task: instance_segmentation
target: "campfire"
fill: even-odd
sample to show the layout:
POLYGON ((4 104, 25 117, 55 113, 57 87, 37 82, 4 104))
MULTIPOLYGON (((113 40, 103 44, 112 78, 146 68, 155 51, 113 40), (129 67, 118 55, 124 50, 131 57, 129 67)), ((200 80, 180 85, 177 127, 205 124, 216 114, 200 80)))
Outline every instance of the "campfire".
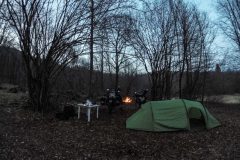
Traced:
POLYGON ((122 102, 126 104, 130 104, 134 101, 129 97, 124 97, 126 98, 123 98, 122 102))

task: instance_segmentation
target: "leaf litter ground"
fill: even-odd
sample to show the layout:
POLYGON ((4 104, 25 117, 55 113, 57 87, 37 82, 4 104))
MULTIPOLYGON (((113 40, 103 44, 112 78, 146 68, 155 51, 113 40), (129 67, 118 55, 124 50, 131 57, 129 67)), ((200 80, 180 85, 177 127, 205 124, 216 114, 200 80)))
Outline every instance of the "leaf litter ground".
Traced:
POLYGON ((212 104, 207 104, 207 107, 214 116, 221 122, 222 126, 214 129, 208 130, 201 127, 195 127, 190 131, 186 131, 159 133, 130 130, 125 128, 125 121, 135 110, 127 110, 116 112, 109 116, 105 108, 100 109, 100 118, 97 119, 93 116, 91 123, 87 123, 85 114, 84 113, 79 121, 76 117, 66 121, 61 121, 56 119, 53 114, 48 114, 43 117, 39 114, 15 105, 0 103, 0 160, 15 159, 174 159, 209 159, 240 159, 240 105, 212 104))

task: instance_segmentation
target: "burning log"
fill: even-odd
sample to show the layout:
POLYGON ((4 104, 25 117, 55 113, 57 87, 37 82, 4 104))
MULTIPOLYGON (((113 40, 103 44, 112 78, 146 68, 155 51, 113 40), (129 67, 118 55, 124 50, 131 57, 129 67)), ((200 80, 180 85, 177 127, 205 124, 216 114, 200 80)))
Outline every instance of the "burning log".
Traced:
POLYGON ((129 97, 125 97, 122 101, 123 103, 128 104, 132 104, 133 100, 129 97))

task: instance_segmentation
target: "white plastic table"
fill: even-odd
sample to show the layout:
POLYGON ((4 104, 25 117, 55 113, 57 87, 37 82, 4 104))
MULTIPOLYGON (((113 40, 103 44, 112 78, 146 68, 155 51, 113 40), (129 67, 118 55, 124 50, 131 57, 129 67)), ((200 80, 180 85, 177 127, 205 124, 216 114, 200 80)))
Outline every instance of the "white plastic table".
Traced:
POLYGON ((87 110, 88 123, 89 122, 91 121, 91 109, 96 108, 97 111, 96 116, 98 120, 99 114, 99 107, 100 105, 95 104, 97 105, 87 104, 77 104, 78 110, 78 119, 80 119, 81 108, 86 108, 87 110))

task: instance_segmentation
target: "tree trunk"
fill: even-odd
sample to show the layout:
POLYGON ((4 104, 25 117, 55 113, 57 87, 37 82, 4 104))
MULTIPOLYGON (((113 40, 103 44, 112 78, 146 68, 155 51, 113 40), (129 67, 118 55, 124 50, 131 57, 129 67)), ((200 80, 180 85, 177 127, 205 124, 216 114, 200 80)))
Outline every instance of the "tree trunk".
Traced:
MULTIPOLYGON (((104 53, 103 48, 102 46, 101 57, 101 75, 100 76, 101 82, 100 86, 101 84, 100 88, 101 86, 101 91, 105 90, 104 89, 104 66, 103 62, 104 64, 104 59, 103 55, 104 53)), ((102 45, 103 45, 103 44, 102 43, 102 45)))
POLYGON ((117 47, 116 50, 116 58, 115 56, 116 60, 115 58, 116 64, 116 70, 115 75, 116 73, 115 78, 115 90, 119 89, 118 88, 119 82, 119 52, 117 51, 117 47))
POLYGON ((157 80, 157 74, 154 70, 151 75, 152 82, 151 91, 151 96, 152 100, 156 100, 157 98, 157 91, 158 87, 157 80))
POLYGON ((46 70, 46 66, 41 65, 40 62, 38 65, 35 61, 35 65, 33 61, 29 62, 29 57, 25 57, 24 59, 26 63, 25 63, 27 75, 27 80, 29 95, 32 106, 35 111, 42 112, 48 111, 50 109, 49 106, 49 89, 50 91, 49 84, 49 75, 47 71, 46 70))
POLYGON ((89 43, 90 47, 89 45, 90 49, 90 66, 89 70, 90 68, 89 77, 89 89, 88 96, 91 97, 93 96, 93 90, 92 92, 93 86, 93 58, 94 54, 93 50, 94 40, 94 34, 93 36, 94 32, 94 0, 89 1, 91 2, 90 9, 90 15, 91 13, 90 18, 91 18, 90 23, 90 41, 89 43))

